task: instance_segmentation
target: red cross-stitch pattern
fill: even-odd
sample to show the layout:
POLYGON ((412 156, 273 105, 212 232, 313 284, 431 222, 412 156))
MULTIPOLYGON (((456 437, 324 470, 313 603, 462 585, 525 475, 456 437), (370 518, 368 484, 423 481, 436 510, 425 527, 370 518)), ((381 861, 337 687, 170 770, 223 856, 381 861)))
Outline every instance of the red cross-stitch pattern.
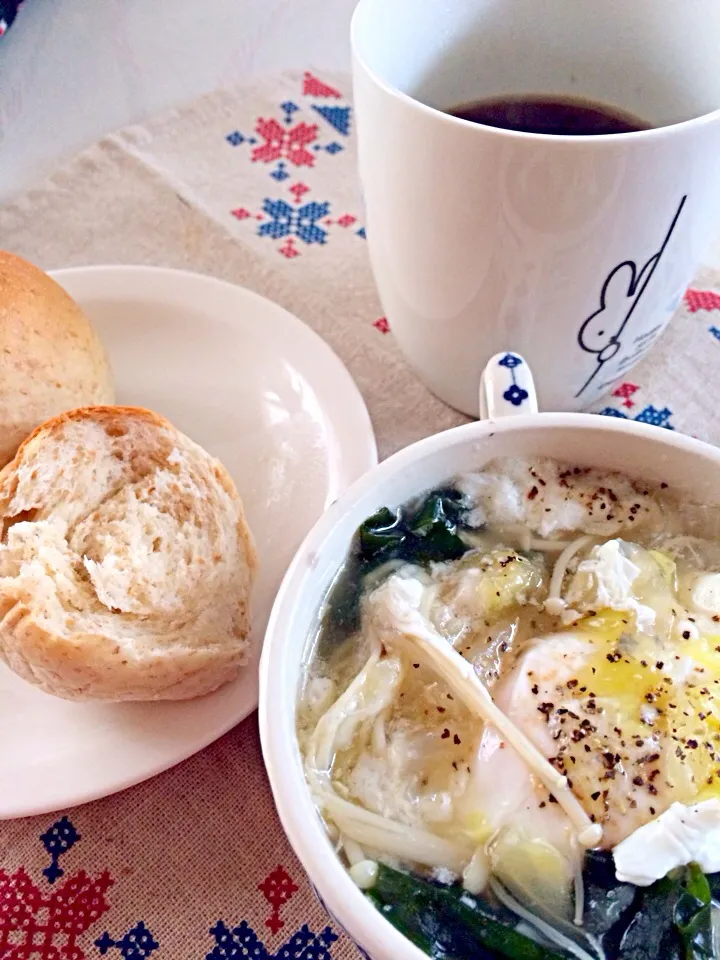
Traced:
POLYGON ((390 329, 388 321, 385 317, 382 317, 373 322, 373 326, 377 329, 382 333, 385 334, 389 333, 390 329))
POLYGON ((297 182, 288 188, 289 192, 293 195, 296 203, 300 203, 302 198, 305 193, 309 192, 310 188, 305 184, 301 182, 297 182))
POLYGON ((280 918, 280 910, 292 897, 299 889, 287 872, 282 866, 278 866, 273 872, 268 875, 262 883, 258 884, 258 888, 272 908, 272 913, 265 923, 273 933, 277 933, 284 925, 285 921, 280 918))
POLYGON ((630 398, 640 389, 639 386, 629 382, 625 382, 613 391, 613 396, 620 398, 624 401, 622 405, 629 409, 635 406, 635 402, 630 398))
POLYGON ((290 128, 284 126, 275 119, 258 118, 255 130, 265 142, 252 150, 250 159, 267 163, 281 159, 286 159, 296 166, 314 166, 315 156, 307 148, 317 137, 318 125, 301 122, 290 128))
POLYGON ((293 238, 290 237, 278 248, 278 252, 288 259, 292 259, 300 255, 300 251, 295 246, 293 238))
POLYGON ((340 91, 324 83, 308 71, 305 71, 303 81, 303 94, 307 96, 324 97, 329 97, 339 99, 342 95, 340 91))
POLYGON ((720 310, 720 293, 713 291, 707 291, 690 289, 686 292, 685 301, 690 312, 694 313, 700 310, 710 311, 715 310, 720 310))
POLYGON ((11 875, 0 869, 0 957, 4 960, 86 960, 86 956, 77 943, 78 937, 86 932, 110 908, 104 895, 113 882, 106 871, 93 880, 82 870, 66 879, 48 896, 44 896, 22 867, 11 875))

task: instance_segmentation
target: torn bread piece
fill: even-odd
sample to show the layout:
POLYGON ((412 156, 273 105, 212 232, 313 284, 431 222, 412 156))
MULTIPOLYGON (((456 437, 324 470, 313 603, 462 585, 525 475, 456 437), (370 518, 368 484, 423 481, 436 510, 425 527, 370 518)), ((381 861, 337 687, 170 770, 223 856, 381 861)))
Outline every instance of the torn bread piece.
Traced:
POLYGON ((246 658, 250 625, 250 596, 256 568, 256 554, 237 490, 223 466, 159 415, 141 408, 102 406, 77 409, 45 422, 22 444, 14 459, 0 472, 0 656, 13 671, 49 693, 72 700, 135 700, 186 699, 206 694, 235 677, 246 658))

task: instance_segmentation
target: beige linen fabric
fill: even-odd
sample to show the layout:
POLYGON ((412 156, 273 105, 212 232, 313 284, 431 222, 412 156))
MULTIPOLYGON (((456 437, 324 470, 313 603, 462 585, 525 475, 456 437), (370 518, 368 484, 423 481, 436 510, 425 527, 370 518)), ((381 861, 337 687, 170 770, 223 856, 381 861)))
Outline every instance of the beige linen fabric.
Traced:
MULTIPOLYGON (((0 245, 49 268, 97 263, 144 263, 201 271, 248 287, 290 309, 329 342, 354 376, 372 416, 382 457, 422 437, 464 421, 430 394, 409 371, 386 328, 370 273, 355 163, 353 122, 347 77, 286 74, 229 91, 219 91, 149 122, 120 131, 89 148, 53 176, 0 210, 0 245)), ((153 780, 112 797, 52 816, 0 823, 0 894, 35 904, 35 924, 45 923, 48 899, 72 880, 72 896, 81 899, 88 890, 96 898, 93 910, 75 934, 60 928, 46 943, 61 946, 72 936, 81 956, 151 956, 163 960, 272 958, 295 936, 293 956, 301 960, 357 960, 359 954, 319 906, 279 827, 262 764, 254 716, 207 750, 153 780), (53 837, 40 838, 64 813, 81 837, 57 858, 62 877, 49 870, 53 837), (131 935, 145 952, 129 955, 131 935), (39 889, 34 901, 28 892, 30 882, 39 889)), ((720 358, 720 274, 703 270, 660 345, 598 409, 650 421, 716 442, 720 439, 715 378, 720 358)), ((0 951, 28 936, 0 916, 0 951)), ((51 957, 48 945, 38 947, 32 957, 51 957)), ((63 923, 73 927, 64 904, 63 923)))

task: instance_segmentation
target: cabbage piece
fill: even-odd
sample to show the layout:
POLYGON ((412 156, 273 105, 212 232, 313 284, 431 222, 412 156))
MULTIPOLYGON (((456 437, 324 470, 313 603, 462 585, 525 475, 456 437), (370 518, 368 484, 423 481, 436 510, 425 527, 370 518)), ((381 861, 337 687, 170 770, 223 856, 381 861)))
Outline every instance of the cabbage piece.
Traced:
POLYGON ((510 826, 500 831, 497 837, 489 844, 488 851, 492 872, 519 901, 549 918, 571 921, 572 915, 574 877, 579 865, 572 863, 555 847, 543 839, 531 837, 520 828, 510 826))
POLYGON ((511 607, 540 602, 546 591, 546 574, 544 557, 539 554, 526 556, 510 548, 498 548, 489 552, 473 551, 454 563, 441 578, 438 599, 454 609, 461 615, 492 617, 511 607))

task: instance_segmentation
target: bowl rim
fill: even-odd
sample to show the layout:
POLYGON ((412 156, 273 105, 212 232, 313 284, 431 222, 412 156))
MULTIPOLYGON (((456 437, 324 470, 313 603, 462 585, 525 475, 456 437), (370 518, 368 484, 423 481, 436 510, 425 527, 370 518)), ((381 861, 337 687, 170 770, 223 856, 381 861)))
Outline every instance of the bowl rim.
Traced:
POLYGON ((352 484, 322 515, 300 545, 284 577, 272 609, 265 636, 260 665, 259 731, 263 756, 276 808, 285 834, 324 906, 339 926, 370 955, 395 960, 427 960, 427 955, 393 927, 359 890, 336 855, 305 782, 298 742, 295 733, 295 713, 297 690, 289 705, 283 698, 282 677, 288 653, 297 654, 299 663, 307 638, 298 643, 292 631, 292 619, 308 570, 315 567, 315 559, 332 538, 339 519, 367 494, 420 459, 471 440, 538 427, 582 429, 596 433, 620 433, 646 439, 674 450, 675 454, 695 454, 715 462, 720 469, 720 448, 696 438, 636 421, 584 413, 533 413, 471 422, 416 441, 385 459, 352 484), (290 737, 286 725, 291 717, 290 737))

